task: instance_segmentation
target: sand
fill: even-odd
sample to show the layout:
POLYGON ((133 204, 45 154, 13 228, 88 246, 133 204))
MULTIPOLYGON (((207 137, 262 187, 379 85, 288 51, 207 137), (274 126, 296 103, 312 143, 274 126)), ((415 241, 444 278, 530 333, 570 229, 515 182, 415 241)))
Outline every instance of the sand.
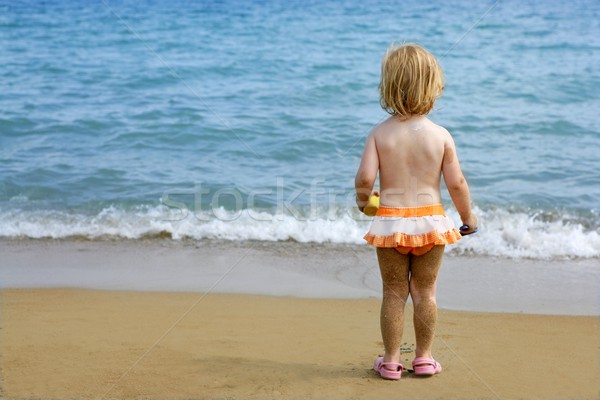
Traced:
MULTIPOLYGON (((365 245, 308 244, 289 242, 256 242, 140 240, 98 241, 76 240, 0 240, 0 288, 65 287, 112 290, 136 290, 235 293, 316 298, 380 298, 381 282, 374 249, 365 245)), ((442 309, 542 314, 600 315, 600 270, 597 259, 565 260, 553 261, 446 255, 438 278, 438 304, 442 309)))
MULTIPOLYGON (((445 369, 440 375, 424 379, 405 373, 399 382, 384 381, 371 369, 374 358, 383 351, 379 328, 379 301, 374 274, 358 270, 370 252, 342 247, 325 249, 311 245, 279 245, 251 244, 231 246, 215 243, 201 243, 193 246, 155 242, 18 241, 0 243, 1 312, 0 317, 0 386, 3 399, 370 399, 399 398, 446 399, 599 399, 599 317, 440 310, 434 353, 445 369), (256 289, 269 289, 271 295, 222 293, 256 289), (334 290, 339 299, 316 298, 325 291, 334 290), (296 290, 310 299, 281 295, 296 290), (302 264, 316 264, 300 274, 302 264)), ((515 278, 539 275, 538 267, 525 263, 513 266, 507 261, 478 259, 463 261, 449 259, 441 308, 463 298, 468 286, 482 286, 481 292, 471 291, 470 305, 484 309, 497 298, 502 307, 518 306, 527 309, 540 297, 545 311, 555 310, 558 299, 572 307, 581 301, 578 293, 540 289, 564 282, 565 287, 584 284, 556 274, 527 283, 515 278), (512 284, 528 286, 532 292, 518 300, 496 297, 512 284), (486 283, 487 272, 466 278, 473 267, 485 272, 500 269, 503 273, 486 283)), ((404 363, 409 367, 413 358, 412 305, 407 305, 404 363)), ((579 265, 555 265, 549 269, 573 271, 579 265)), ((597 288, 597 279, 588 289, 597 288)))
MULTIPOLYGON (((424 380, 407 373, 397 382, 381 380, 371 368, 373 359, 382 349, 378 326, 379 301, 375 299, 314 299, 222 294, 113 291, 69 289, 4 289, 2 293, 2 328, 0 340, 3 394, 6 398, 87 399, 115 398, 188 399, 359 399, 406 398, 439 399, 597 399, 600 392, 598 361, 598 318, 441 311, 434 353, 444 367, 442 374, 424 380)), ((405 332, 406 351, 414 350, 414 337, 410 321, 405 332)), ((408 367, 415 354, 408 352, 402 355, 408 367)))

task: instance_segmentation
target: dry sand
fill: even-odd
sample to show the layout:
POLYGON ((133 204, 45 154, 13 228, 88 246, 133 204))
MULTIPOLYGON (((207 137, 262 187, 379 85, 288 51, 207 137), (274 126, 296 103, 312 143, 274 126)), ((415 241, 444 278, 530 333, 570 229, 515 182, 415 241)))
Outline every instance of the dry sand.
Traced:
MULTIPOLYGON (((416 378, 407 373, 397 382, 381 380, 371 368, 374 358, 382 350, 378 322, 379 299, 333 300, 222 294, 112 291, 49 288, 45 289, 4 289, 2 293, 1 336, 2 395, 6 398, 25 399, 99 399, 103 398, 194 399, 376 399, 395 398, 428 399, 598 399, 600 394, 598 348, 600 331, 597 317, 559 316, 441 311, 433 353, 445 368, 442 374, 426 379, 416 378)), ((406 346, 414 349, 411 316, 408 312, 405 333, 406 346)), ((409 366, 414 354, 404 353, 404 364, 409 366)))

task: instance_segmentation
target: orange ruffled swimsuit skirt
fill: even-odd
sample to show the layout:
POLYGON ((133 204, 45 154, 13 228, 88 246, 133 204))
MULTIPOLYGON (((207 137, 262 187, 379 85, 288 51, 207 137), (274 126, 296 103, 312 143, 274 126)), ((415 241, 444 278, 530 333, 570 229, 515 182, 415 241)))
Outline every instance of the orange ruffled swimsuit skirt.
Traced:
POLYGON ((369 231, 364 237, 367 242, 375 247, 392 248, 403 254, 411 253, 417 256, 425 254, 436 245, 446 245, 456 243, 461 237, 460 233, 455 227, 453 223, 445 214, 441 204, 418 207, 392 207, 380 206, 371 224, 369 231))

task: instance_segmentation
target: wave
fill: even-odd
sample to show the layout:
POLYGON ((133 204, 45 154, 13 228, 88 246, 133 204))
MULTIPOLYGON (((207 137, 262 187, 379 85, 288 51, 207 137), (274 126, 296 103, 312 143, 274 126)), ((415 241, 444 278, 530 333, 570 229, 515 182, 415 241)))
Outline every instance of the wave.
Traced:
MULTIPOLYGON (((505 209, 479 210, 475 210, 479 217, 480 227, 478 233, 467 237, 460 241, 453 251, 460 254, 472 254, 513 258, 525 258, 545 260, 554 259, 587 258, 595 258, 600 257, 600 235, 598 231, 597 221, 582 221, 581 217, 566 213, 550 213, 539 211, 524 212, 520 211, 515 212, 505 209)), ((456 212, 449 212, 455 221, 459 220, 456 212)))
MULTIPOLYGON (((186 240, 214 239, 230 241, 256 240, 261 241, 294 241, 306 243, 364 244, 362 237, 368 229, 369 219, 353 210, 340 206, 331 210, 306 210, 304 214, 276 213, 271 210, 242 209, 235 212, 221 208, 196 212, 168 207, 164 205, 141 205, 128 208, 113 206, 106 207, 95 213, 51 210, 26 210, 20 209, 0 210, 0 238, 43 239, 81 238, 91 240, 167 238, 174 240, 186 240)), ((516 211, 504 208, 475 209, 480 220, 479 233, 463 238, 458 244, 448 247, 448 253, 514 258, 547 259, 597 258, 600 254, 600 236, 598 232, 597 215, 592 215, 593 220, 570 214, 554 212, 516 211)), ((448 216, 458 225, 460 220, 456 211, 448 208, 448 216)))

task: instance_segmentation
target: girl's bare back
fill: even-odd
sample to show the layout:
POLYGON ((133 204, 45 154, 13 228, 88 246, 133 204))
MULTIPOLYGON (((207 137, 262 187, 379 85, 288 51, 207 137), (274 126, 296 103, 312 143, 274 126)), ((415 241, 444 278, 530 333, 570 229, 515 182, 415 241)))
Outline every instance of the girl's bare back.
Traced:
POLYGON ((379 160, 380 186, 382 194, 382 204, 397 207, 414 207, 441 203, 440 183, 445 146, 448 134, 445 129, 435 124, 425 117, 421 116, 403 120, 397 117, 393 116, 375 128, 372 133, 379 160))

